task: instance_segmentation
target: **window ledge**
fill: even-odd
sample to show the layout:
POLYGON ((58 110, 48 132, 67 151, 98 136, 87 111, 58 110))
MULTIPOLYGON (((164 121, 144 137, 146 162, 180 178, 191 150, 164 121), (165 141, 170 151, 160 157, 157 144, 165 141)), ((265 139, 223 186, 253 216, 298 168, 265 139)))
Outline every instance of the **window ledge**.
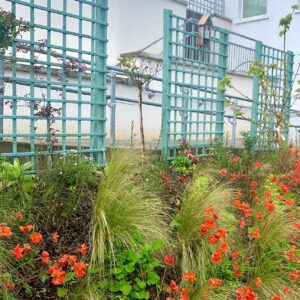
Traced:
POLYGON ((261 16, 254 17, 242 19, 239 21, 234 23, 236 24, 240 24, 252 22, 260 21, 264 20, 269 19, 269 16, 265 15, 261 16))

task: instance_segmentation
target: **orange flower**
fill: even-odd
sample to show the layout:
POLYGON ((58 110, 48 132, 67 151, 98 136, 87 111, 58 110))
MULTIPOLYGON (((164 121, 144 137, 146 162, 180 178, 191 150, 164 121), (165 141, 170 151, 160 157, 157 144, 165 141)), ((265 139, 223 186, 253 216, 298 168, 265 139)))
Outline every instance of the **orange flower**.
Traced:
POLYGON ((86 256, 87 252, 87 246, 84 242, 81 246, 81 250, 80 251, 82 255, 82 256, 86 256))
POLYGON ((69 265, 73 266, 74 268, 74 266, 77 261, 77 257, 74 255, 69 255, 68 260, 69 265))
POLYGON ((14 255, 16 259, 21 259, 23 256, 24 249, 19 246, 19 243, 14 249, 13 251, 12 249, 12 252, 14 255))
POLYGON ((271 212, 275 210, 275 206, 272 200, 266 200, 265 203, 265 208, 269 211, 271 212))
POLYGON ((42 254, 42 263, 46 265, 50 264, 50 257, 48 252, 47 251, 43 251, 42 254))
POLYGON ((241 218, 241 221, 239 227, 243 230, 245 227, 245 219, 243 218, 241 218))
POLYGON ((222 280, 217 278, 211 278, 208 280, 209 286, 209 287, 213 289, 218 288, 222 285, 222 280))
POLYGON ((236 251, 233 251, 231 255, 232 255, 232 257, 236 259, 240 257, 240 251, 238 250, 234 250, 236 251))
POLYGON ((24 244, 23 248, 24 246, 24 254, 30 254, 32 249, 31 248, 30 244, 26 243, 27 244, 24 244))
POLYGON ((255 163, 255 167, 258 168, 260 168, 262 165, 262 163, 258 161, 255 163))
POLYGON ((68 262, 69 256, 68 254, 65 254, 61 256, 58 260, 59 265, 63 267, 64 266, 66 266, 68 262))
POLYGON ((59 236, 58 232, 54 232, 52 235, 53 241, 53 243, 58 243, 59 236))
POLYGON ((229 251, 229 247, 227 243, 226 242, 222 242, 220 245, 220 247, 218 248, 220 252, 225 254, 229 251))
POLYGON ((171 291, 169 292, 173 291, 171 292, 178 292, 178 286, 174 280, 171 280, 170 283, 170 287, 171 291))
POLYGON ((12 236, 12 232, 10 227, 7 227, 6 223, 2 223, 0 226, 0 237, 10 237, 12 236))
POLYGON ((226 176, 228 172, 225 168, 223 169, 221 169, 219 173, 220 173, 221 176, 226 176))
POLYGON ((60 268, 53 270, 53 272, 51 274, 52 279, 52 283, 55 285, 59 285, 64 283, 64 281, 66 273, 60 268))
POLYGON ((164 258, 164 263, 169 266, 174 265, 175 262, 174 259, 171 255, 166 255, 164 258))
POLYGON ((233 273, 233 276, 237 277, 241 277, 242 275, 242 271, 239 269, 235 269, 233 273))
POLYGON ((293 281, 297 281, 299 278, 299 271, 298 270, 290 272, 289 277, 290 280, 293 281))
POLYGON ((42 239, 42 234, 38 232, 34 232, 30 235, 30 239, 33 244, 38 244, 42 239))
POLYGON ((185 281, 189 282, 192 281, 190 282, 196 281, 196 274, 193 272, 184 272, 183 274, 185 281))
POLYGON ((77 262, 76 264, 75 262, 74 268, 75 276, 78 277, 84 277, 85 275, 86 264, 82 262, 77 262))
POLYGON ((258 212, 256 217, 257 219, 258 220, 262 220, 263 216, 262 212, 258 212))
POLYGON ((232 159, 233 164, 234 163, 237 163, 239 159, 239 157, 238 156, 234 156, 232 159))
POLYGON ((211 257, 211 261, 215 264, 223 262, 222 261, 222 253, 218 250, 216 250, 215 253, 213 253, 211 257))
POLYGON ((15 286, 13 282, 5 282, 4 284, 3 282, 3 287, 7 290, 13 290, 15 286))
POLYGON ((256 283, 256 288, 259 288, 261 285, 262 281, 260 277, 257 277, 256 281, 255 285, 256 283))
POLYGON ((22 212, 18 211, 20 212, 17 212, 17 218, 20 222, 21 221, 23 217, 22 212))
POLYGON ((248 236, 256 239, 260 238, 260 232, 258 228, 255 229, 251 232, 248 234, 248 236))
POLYGON ((289 289, 289 287, 288 286, 284 286, 283 291, 284 296, 286 293, 287 295, 287 293, 289 289))
POLYGON ((246 287, 242 287, 238 288, 236 292, 237 300, 257 300, 257 298, 254 293, 254 292, 251 287, 247 286, 246 287))
POLYGON ((21 232, 30 231, 34 228, 33 227, 32 225, 28 225, 24 226, 19 226, 19 229, 21 232))
POLYGON ((209 207, 205 209, 205 214, 204 212, 205 216, 209 216, 213 215, 214 211, 213 207, 211 206, 209 206, 209 207))

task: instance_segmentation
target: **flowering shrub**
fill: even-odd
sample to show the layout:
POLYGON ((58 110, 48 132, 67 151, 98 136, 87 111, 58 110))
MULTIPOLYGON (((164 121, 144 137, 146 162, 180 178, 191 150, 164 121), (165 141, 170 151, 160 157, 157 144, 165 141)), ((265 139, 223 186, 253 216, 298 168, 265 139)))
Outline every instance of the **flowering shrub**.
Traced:
POLYGON ((22 212, 16 212, 16 223, 13 224, 14 228, 5 223, 0 224, 1 254, 10 259, 11 265, 11 273, 8 268, 5 274, 0 277, 0 284, 4 291, 18 292, 19 296, 23 294, 29 296, 42 292, 38 290, 37 284, 43 284, 44 293, 49 289, 53 289, 58 285, 57 294, 60 298, 67 294, 66 284, 75 284, 76 280, 85 276, 87 263, 84 262, 87 252, 87 247, 84 243, 78 248, 67 254, 60 255, 57 246, 59 235, 57 232, 52 235, 52 246, 50 251, 46 247, 46 240, 51 238, 51 236, 43 236, 41 232, 34 231, 34 226, 30 224, 26 224, 22 212), (26 278, 26 282, 22 281, 26 278))

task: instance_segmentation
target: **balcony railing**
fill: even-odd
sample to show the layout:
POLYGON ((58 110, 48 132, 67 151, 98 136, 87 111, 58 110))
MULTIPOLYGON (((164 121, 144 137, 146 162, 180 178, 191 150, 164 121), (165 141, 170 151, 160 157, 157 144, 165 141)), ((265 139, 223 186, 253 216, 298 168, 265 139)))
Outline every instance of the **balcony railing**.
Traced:
POLYGON ((188 9, 193 11, 198 12, 202 14, 216 14, 222 16, 224 16, 225 4, 225 0, 188 0, 188 9))

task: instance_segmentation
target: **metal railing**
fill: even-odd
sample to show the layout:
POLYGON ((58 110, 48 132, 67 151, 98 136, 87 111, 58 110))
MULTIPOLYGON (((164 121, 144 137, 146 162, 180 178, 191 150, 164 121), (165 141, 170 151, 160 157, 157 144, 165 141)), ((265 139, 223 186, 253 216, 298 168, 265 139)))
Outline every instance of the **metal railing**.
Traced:
POLYGON ((202 14, 216 14, 222 16, 224 16, 225 10, 225 0, 188 0, 188 9, 193 11, 198 12, 202 14))

